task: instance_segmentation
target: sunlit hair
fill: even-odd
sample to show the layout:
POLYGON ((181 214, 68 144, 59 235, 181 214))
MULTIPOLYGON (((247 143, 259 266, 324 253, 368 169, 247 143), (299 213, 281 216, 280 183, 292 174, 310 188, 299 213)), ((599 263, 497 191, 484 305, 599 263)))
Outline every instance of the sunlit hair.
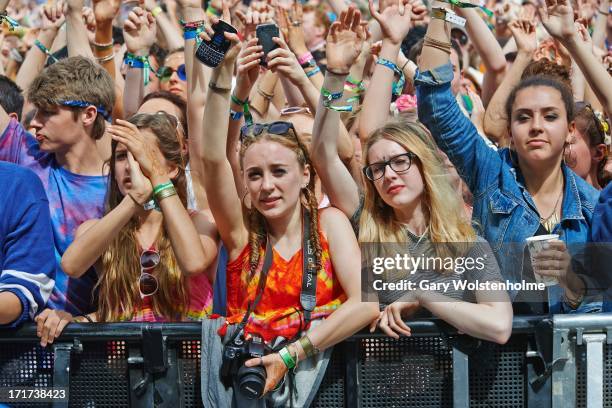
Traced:
MULTIPOLYGON (((278 143, 294 152, 301 169, 309 165, 310 177, 307 187, 302 189, 301 200, 301 206, 310 213, 310 241, 315 248, 316 270, 320 270, 322 251, 318 231, 318 203, 315 194, 315 172, 308 151, 305 145, 290 128, 289 134, 277 135, 269 133, 265 130, 258 136, 244 138, 241 145, 240 156, 240 164, 242 169, 244 156, 249 147, 256 143, 266 141, 278 143)), ((252 205, 248 208, 243 201, 243 213, 249 234, 250 257, 249 261, 250 267, 250 278, 254 277, 260 258, 260 249, 267 235, 265 217, 252 205)))
MULTIPOLYGON (((96 315, 99 321, 129 320, 133 315, 137 305, 142 302, 139 291, 140 261, 141 251, 135 233, 139 226, 138 220, 134 216, 121 230, 102 256, 103 270, 96 285, 99 291, 99 303, 96 315)), ((162 225, 160 234, 155 241, 157 250, 160 255, 160 263, 153 272, 159 281, 159 289, 150 299, 155 313, 163 316, 170 320, 184 320, 188 303, 188 290, 187 281, 180 269, 164 226, 162 225)), ((140 129, 148 129, 156 136, 159 148, 167 161, 178 168, 178 175, 172 181, 182 202, 186 207, 187 201, 184 157, 183 157, 177 137, 176 129, 164 115, 156 114, 137 114, 128 120, 140 129)), ((113 142, 105 213, 107 214, 119 205, 123 198, 116 181, 115 163, 117 143, 113 142)))
MULTIPOLYGON (((363 158, 365 166, 369 164, 368 152, 374 144, 381 140, 393 141, 416 155, 413 166, 417 165, 424 180, 424 193, 423 198, 425 211, 429 218, 430 241, 437 244, 436 249, 439 256, 449 256, 456 255, 457 250, 464 250, 457 245, 444 245, 444 243, 466 243, 475 241, 476 235, 470 221, 465 214, 460 194, 453 189, 446 167, 430 134, 424 126, 415 122, 390 122, 372 133, 363 147, 363 158)), ((364 205, 359 224, 359 243, 407 242, 409 240, 402 224, 396 218, 392 207, 385 203, 377 191, 373 182, 366 180, 364 205)))

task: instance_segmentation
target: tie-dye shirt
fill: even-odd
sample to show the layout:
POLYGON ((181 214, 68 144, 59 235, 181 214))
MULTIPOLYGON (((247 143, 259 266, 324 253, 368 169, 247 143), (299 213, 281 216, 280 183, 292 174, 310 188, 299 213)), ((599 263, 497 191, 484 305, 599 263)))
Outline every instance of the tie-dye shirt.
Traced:
MULTIPOLYGON (((212 313, 213 299, 213 291, 210 282, 205 274, 198 275, 189 277, 189 306, 187 310, 187 314, 184 320, 189 321, 200 321, 209 317, 212 313)), ((136 309, 131 317, 126 316, 120 319, 122 321, 145 322, 170 322, 175 320, 155 313, 153 309, 151 300, 155 295, 143 297, 141 304, 136 309)))
POLYGON ((61 268, 60 263, 62 255, 73 240, 77 227, 86 220, 103 217, 107 178, 103 176, 87 176, 71 173, 59 165, 53 154, 42 152, 35 138, 24 129, 16 120, 12 119, 0 138, 0 160, 16 163, 34 171, 42 181, 49 203, 55 250, 56 264, 56 277, 55 286, 47 305, 52 308, 65 310, 73 314, 90 313, 96 310, 92 290, 97 280, 96 272, 91 268, 79 279, 68 278, 61 268))
MULTIPOLYGON (((272 342, 278 335, 288 339, 295 337, 299 330, 304 330, 303 313, 300 301, 302 281, 303 252, 301 248, 287 261, 274 250, 272 262, 263 293, 245 328, 245 333, 258 334, 267 342, 272 342)), ((250 303, 255 299, 260 273, 263 263, 265 248, 261 247, 258 271, 253 279, 249 279, 250 268, 249 264, 250 246, 247 244, 237 259, 227 264, 227 292, 228 324, 240 323, 250 303)), ((334 272, 329 253, 329 245, 320 230, 319 235, 322 249, 321 270, 317 273, 316 306, 312 314, 312 320, 325 318, 338 308, 347 298, 334 272)))

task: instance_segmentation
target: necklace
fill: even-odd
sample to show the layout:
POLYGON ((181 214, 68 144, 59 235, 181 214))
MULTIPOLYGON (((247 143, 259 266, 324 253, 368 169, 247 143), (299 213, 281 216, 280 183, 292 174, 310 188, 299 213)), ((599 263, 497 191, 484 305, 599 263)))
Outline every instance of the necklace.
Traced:
POLYGON ((540 222, 548 232, 552 231, 555 225, 559 223, 559 217, 557 214, 557 208, 559 204, 561 198, 563 194, 563 187, 558 196, 553 209, 551 213, 548 217, 544 218, 540 217, 540 222))

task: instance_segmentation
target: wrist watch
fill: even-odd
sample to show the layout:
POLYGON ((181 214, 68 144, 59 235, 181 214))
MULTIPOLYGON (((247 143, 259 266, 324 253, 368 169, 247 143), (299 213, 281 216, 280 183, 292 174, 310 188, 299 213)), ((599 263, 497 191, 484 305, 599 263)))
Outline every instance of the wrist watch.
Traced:
POLYGON ((466 19, 457 15, 451 10, 446 8, 441 7, 439 8, 433 8, 432 10, 431 17, 437 19, 443 20, 461 27, 465 27, 466 19))

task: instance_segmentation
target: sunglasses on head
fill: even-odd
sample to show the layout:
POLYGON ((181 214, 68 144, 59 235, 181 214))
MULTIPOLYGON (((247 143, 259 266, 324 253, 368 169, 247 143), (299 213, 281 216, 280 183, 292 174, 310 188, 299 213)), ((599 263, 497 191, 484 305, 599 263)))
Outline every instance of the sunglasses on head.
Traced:
POLYGON ((180 64, 176 69, 166 66, 160 67, 157 72, 156 76, 157 75, 161 82, 165 82, 169 81, 173 73, 176 72, 178 77, 182 81, 186 81, 187 78, 185 64, 180 64))
POLYGON ((609 128, 609 126, 603 115, 599 115, 592 107, 590 104, 582 101, 576 102, 575 107, 575 111, 578 112, 585 110, 589 111, 596 126, 601 140, 600 143, 604 143, 606 134, 609 128))
POLYGON ((276 122, 266 123, 256 123, 244 125, 241 129, 240 134, 240 140, 242 141, 248 137, 256 137, 260 135, 265 131, 271 134, 280 135, 290 135, 289 130, 293 130, 292 135, 296 135, 296 131, 291 122, 277 121, 276 122))
POLYGON ((160 255, 157 251, 151 250, 144 250, 140 257, 141 273, 139 279, 139 290, 142 298, 153 295, 157 292, 159 284, 157 278, 152 274, 146 271, 151 271, 160 264, 160 255))

